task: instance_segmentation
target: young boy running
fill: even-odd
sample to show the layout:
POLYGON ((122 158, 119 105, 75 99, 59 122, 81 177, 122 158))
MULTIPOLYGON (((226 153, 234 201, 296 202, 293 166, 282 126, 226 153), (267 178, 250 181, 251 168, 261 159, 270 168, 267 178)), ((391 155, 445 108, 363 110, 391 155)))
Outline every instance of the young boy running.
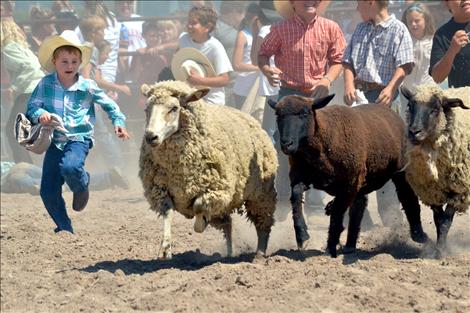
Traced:
POLYGON ((66 182, 73 194, 72 208, 76 211, 84 210, 89 198, 89 175, 84 168, 86 156, 93 145, 93 133, 95 118, 95 105, 100 105, 113 123, 115 132, 118 137, 124 139, 129 138, 125 125, 125 117, 115 102, 108 97, 96 84, 93 80, 84 79, 78 72, 80 68, 88 63, 91 55, 91 48, 81 44, 76 34, 72 31, 66 30, 61 35, 52 36, 43 42, 39 49, 38 55, 41 66, 51 73, 43 78, 36 87, 29 101, 26 114, 33 123, 40 123, 46 126, 51 120, 51 113, 55 113, 62 118, 67 134, 55 132, 51 144, 44 157, 40 191, 41 198, 49 214, 57 226, 54 232, 65 231, 73 233, 73 227, 66 210, 65 202, 62 196, 62 185, 66 182))

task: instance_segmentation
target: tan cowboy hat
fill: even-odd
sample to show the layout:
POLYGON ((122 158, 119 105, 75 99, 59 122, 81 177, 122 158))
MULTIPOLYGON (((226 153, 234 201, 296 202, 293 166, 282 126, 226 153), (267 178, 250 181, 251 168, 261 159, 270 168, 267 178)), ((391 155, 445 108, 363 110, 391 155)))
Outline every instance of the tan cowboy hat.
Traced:
POLYGON ((196 70, 201 76, 206 77, 212 77, 216 76, 215 71, 211 63, 208 58, 197 49, 188 47, 180 49, 173 57, 171 63, 171 69, 174 76, 176 80, 186 81, 190 71, 192 69, 196 70))
MULTIPOLYGON (((294 10, 293 8, 290 0, 273 0, 274 7, 277 12, 283 17, 286 19, 291 19, 294 15, 294 10)), ((330 2, 330 0, 322 0, 317 9, 318 13, 320 15, 324 13, 330 2)))
POLYGON ((82 57, 82 61, 80 67, 80 69, 87 64, 88 64, 92 53, 92 46, 87 44, 82 44, 77 35, 74 31, 70 30, 64 30, 61 35, 56 35, 48 37, 40 46, 38 52, 38 58, 40 63, 43 68, 49 72, 53 72, 55 68, 52 62, 53 52, 58 48, 62 46, 71 46, 75 47, 81 51, 82 57))

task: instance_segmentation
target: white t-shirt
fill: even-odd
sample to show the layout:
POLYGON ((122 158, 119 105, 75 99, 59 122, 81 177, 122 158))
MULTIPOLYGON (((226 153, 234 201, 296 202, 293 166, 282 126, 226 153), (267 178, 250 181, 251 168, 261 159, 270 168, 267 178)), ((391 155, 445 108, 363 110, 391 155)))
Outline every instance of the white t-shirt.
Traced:
MULTIPOLYGON (((238 72, 238 75, 235 81, 233 89, 233 93, 240 96, 247 96, 254 84, 259 74, 257 71, 252 71, 250 72, 238 72)), ((246 43, 243 48, 243 52, 242 63, 245 64, 252 64, 250 55, 252 46, 253 38, 252 33, 246 30, 242 30, 243 34, 244 34, 246 39, 246 43)))
MULTIPOLYGON (((274 87, 270 85, 268 80, 265 75, 261 72, 260 73, 260 80, 259 95, 262 96, 270 96, 277 95, 279 92, 279 87, 274 87)), ((257 36, 264 39, 270 32, 271 25, 266 25, 261 27, 257 36)), ((275 66, 274 57, 273 55, 269 60, 270 61, 270 65, 271 67, 275 66)))
MULTIPOLYGON (((231 63, 223 46, 215 37, 211 36, 208 40, 203 43, 197 43, 193 41, 188 33, 184 32, 179 36, 179 48, 191 47, 197 49, 209 59, 217 75, 233 71, 231 63)), ((225 105, 225 91, 223 87, 210 87, 211 91, 204 98, 207 102, 225 105)))

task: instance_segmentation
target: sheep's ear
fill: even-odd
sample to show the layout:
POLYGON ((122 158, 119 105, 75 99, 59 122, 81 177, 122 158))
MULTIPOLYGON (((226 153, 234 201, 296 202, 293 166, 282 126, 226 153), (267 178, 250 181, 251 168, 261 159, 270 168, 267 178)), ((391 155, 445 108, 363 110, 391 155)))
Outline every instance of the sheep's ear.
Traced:
POLYGON ((270 99, 268 99, 268 104, 272 109, 276 110, 276 108, 277 102, 274 101, 270 99))
POLYGON ((193 92, 187 96, 186 97, 184 102, 187 103, 197 101, 204 97, 205 96, 210 92, 210 88, 201 88, 193 92))
POLYGON ((448 109, 456 107, 459 107, 463 109, 470 109, 470 107, 466 106, 461 99, 457 98, 453 98, 447 99, 449 98, 444 98, 442 102, 442 106, 444 109, 448 109))
POLYGON ((331 94, 333 95, 329 95, 323 98, 317 99, 319 100, 314 100, 314 102, 312 106, 312 110, 320 109, 324 107, 334 98, 335 94, 331 94))
POLYGON ((400 88, 401 92, 406 99, 409 100, 415 95, 409 90, 409 89, 404 86, 403 86, 400 88))
POLYGON ((151 87, 149 85, 145 84, 143 84, 140 89, 143 95, 147 97, 148 97, 149 93, 150 95, 151 87))

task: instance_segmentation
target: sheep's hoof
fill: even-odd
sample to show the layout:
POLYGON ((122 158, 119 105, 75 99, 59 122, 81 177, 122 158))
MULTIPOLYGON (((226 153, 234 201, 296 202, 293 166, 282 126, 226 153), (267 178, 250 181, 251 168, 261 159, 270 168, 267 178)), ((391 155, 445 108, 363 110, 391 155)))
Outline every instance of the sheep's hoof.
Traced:
POLYGON ((342 253, 345 254, 350 254, 355 252, 356 251, 356 247, 350 247, 346 245, 341 248, 342 253))
POLYGON ((414 230, 416 231, 411 231, 411 236, 412 240, 418 243, 422 243, 420 244, 426 243, 429 239, 426 233, 422 230, 414 230))
POLYGON ((307 238, 307 239, 301 242, 297 242, 298 250, 303 251, 307 248, 309 242, 309 238, 307 238))
POLYGON ((264 253, 260 251, 257 251, 254 257, 253 258, 252 262, 255 263, 256 263, 260 262, 265 261, 266 257, 264 253))
POLYGON ((327 253, 331 256, 329 257, 336 258, 337 256, 337 252, 336 245, 332 247, 331 246, 327 247, 327 253))

